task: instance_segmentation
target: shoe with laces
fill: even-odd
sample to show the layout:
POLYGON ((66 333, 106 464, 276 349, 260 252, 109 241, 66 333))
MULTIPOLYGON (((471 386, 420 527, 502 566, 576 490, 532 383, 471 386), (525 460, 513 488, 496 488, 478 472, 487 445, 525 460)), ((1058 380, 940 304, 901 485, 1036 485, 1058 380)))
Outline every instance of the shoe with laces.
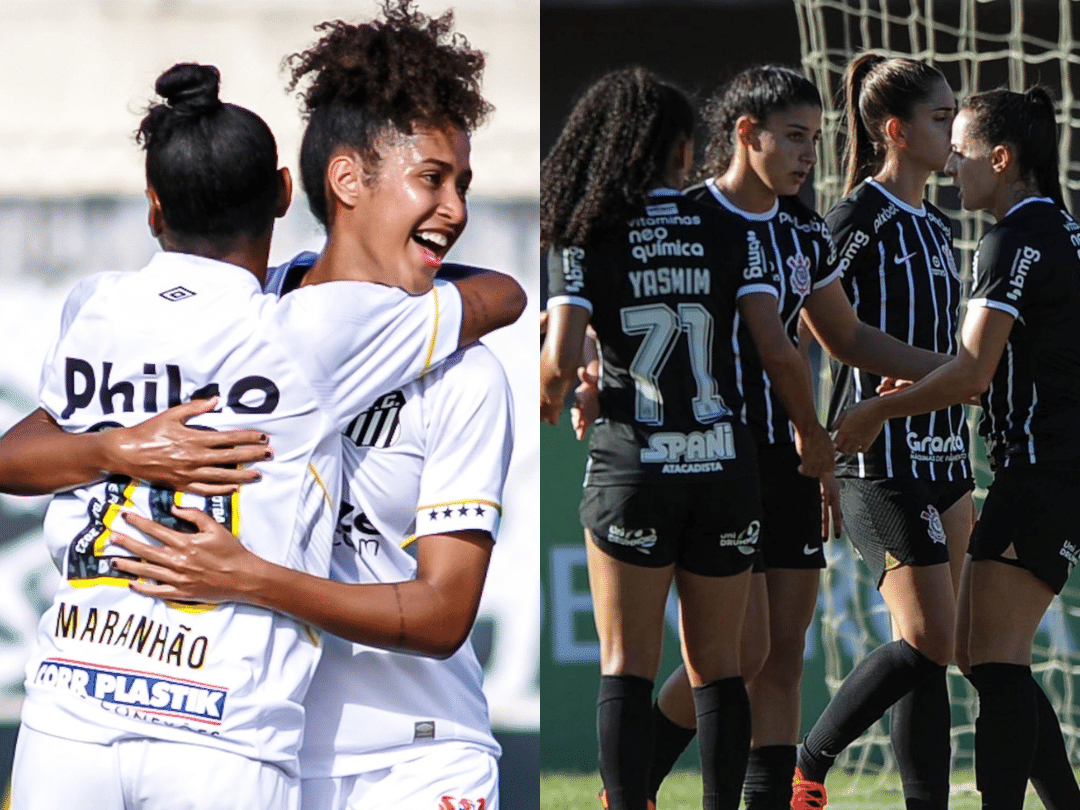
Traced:
POLYGON ((827 794, 823 783, 812 781, 805 778, 801 770, 797 766, 794 772, 791 810, 823 810, 827 805, 827 794))
MULTIPOLYGON (((600 790, 599 799, 603 810, 608 810, 609 804, 606 790, 600 790)), ((656 810, 656 804, 651 800, 647 800, 647 810, 656 810)))

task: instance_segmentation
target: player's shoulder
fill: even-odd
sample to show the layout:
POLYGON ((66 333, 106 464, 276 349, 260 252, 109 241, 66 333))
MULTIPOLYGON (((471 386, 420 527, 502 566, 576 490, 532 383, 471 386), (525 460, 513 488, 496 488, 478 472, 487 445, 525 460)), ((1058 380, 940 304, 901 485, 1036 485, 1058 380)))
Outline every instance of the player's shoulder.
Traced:
POLYGON ((823 217, 796 195, 787 195, 778 198, 778 209, 777 218, 781 225, 786 225, 798 231, 827 241, 831 239, 830 230, 823 217))
POLYGON ((951 218, 935 205, 929 201, 925 201, 924 203, 928 220, 935 224, 942 232, 951 237, 952 233, 952 222, 951 218))
POLYGON ((309 251, 305 251, 298 254, 283 264, 275 266, 269 268, 264 289, 268 294, 279 296, 297 289, 305 274, 314 264, 318 257, 316 253, 309 251))
POLYGON ((134 274, 122 271, 106 271, 92 274, 79 280, 69 292, 65 301, 63 309, 63 320, 66 326, 96 295, 108 295, 126 280, 132 278, 134 274))
POLYGON ((826 222, 835 233, 856 229, 869 232, 873 230, 873 220, 883 206, 884 197, 869 190, 867 184, 860 184, 830 209, 825 216, 826 222))
POLYGON ((509 387, 508 379, 503 365, 490 348, 481 342, 476 342, 456 351, 428 375, 433 383, 459 388, 476 389, 480 388, 509 387))

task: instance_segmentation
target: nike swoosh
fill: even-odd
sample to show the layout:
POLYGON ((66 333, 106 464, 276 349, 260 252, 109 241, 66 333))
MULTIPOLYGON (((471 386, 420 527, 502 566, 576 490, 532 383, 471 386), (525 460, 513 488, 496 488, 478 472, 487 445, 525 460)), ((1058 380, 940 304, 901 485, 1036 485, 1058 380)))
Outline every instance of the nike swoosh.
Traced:
POLYGON ((894 257, 895 264, 900 264, 905 262, 916 255, 916 252, 912 252, 902 257, 898 255, 894 257))
POLYGON ((803 551, 804 555, 809 556, 818 552, 818 548, 811 548, 808 544, 804 544, 803 551))

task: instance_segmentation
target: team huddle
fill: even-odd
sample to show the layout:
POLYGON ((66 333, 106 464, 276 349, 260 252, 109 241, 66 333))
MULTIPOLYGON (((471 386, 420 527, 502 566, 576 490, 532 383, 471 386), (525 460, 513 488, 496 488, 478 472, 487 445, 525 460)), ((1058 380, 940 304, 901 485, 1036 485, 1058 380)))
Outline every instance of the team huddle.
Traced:
POLYGON ((469 639, 497 531, 512 442, 510 391, 501 365, 477 339, 517 319, 524 308, 524 291, 506 274, 442 262, 466 225, 470 135, 492 109, 478 91, 485 58, 454 31, 452 14, 429 18, 405 0, 387 1, 381 18, 361 24, 326 22, 316 45, 289 58, 293 88, 303 86, 302 182, 312 211, 326 230, 326 248, 267 270, 273 221, 288 209, 293 187, 268 126, 254 112, 220 100, 217 68, 185 62, 164 71, 136 137, 146 153, 150 228, 163 249, 139 272, 103 273, 82 280, 66 301, 59 335, 42 371, 39 408, 0 439, 0 488, 18 494, 54 492, 43 533, 63 581, 41 620, 30 662, 11 788, 13 809, 276 810, 411 807, 439 810, 496 810, 500 746, 492 733, 477 659, 469 639))
POLYGON ((818 89, 796 71, 776 66, 750 67, 731 80, 704 106, 705 156, 694 166, 695 111, 681 91, 640 67, 617 71, 598 80, 578 101, 541 169, 541 238, 551 285, 541 362, 541 418, 555 425, 575 384, 573 417, 579 436, 592 424, 581 511, 601 660, 597 721, 602 805, 617 810, 655 809, 658 787, 695 735, 699 739, 705 810, 773 810, 820 810, 827 805, 826 777, 838 754, 891 708, 892 741, 908 810, 946 810, 949 798, 951 715, 946 674, 953 661, 979 692, 975 776, 984 808, 1022 809, 1029 779, 1048 809, 1079 807, 1080 796, 1053 707, 1031 674, 1031 646, 1040 620, 1076 562, 1069 505, 1080 485, 1080 226, 1065 208, 1060 184, 1054 103, 1045 89, 997 90, 958 100, 940 71, 916 60, 866 53, 847 66, 846 196, 822 217, 795 197, 815 163, 823 109, 818 89), (826 536, 840 534, 841 520, 890 612, 894 638, 858 662, 803 740, 799 738, 804 636, 814 613, 826 536), (965 290, 954 258, 951 220, 923 197, 929 176, 942 170, 954 179, 965 209, 990 211, 996 222, 978 244, 971 289, 965 290), (977 522, 964 404, 977 404, 995 478, 977 522), (666 595, 673 581, 678 591, 683 663, 656 692, 666 595), (806 350, 815 339, 832 358, 834 383, 825 426, 818 419, 806 350))

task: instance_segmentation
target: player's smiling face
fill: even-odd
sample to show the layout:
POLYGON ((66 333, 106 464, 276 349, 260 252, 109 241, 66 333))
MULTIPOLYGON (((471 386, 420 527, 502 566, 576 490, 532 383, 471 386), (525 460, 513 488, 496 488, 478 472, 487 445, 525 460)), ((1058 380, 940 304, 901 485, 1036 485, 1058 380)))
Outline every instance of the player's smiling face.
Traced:
POLYGON ((467 222, 466 193, 472 177, 469 136, 461 129, 449 125, 439 128, 416 126, 412 135, 399 134, 383 142, 379 148, 381 160, 376 177, 364 184, 357 200, 356 213, 360 224, 356 237, 365 261, 369 262, 373 277, 391 286, 398 286, 415 295, 430 290, 443 258, 461 234, 467 222))
POLYGON ((749 159, 754 172, 771 191, 778 195, 793 195, 799 191, 817 160, 817 144, 820 138, 822 110, 819 106, 811 104, 801 104, 790 108, 771 113, 757 130, 757 147, 749 149, 749 159))
POLYGON ((933 171, 942 171, 950 154, 952 125, 956 114, 956 102, 954 94, 946 81, 940 80, 925 100, 914 104, 910 121, 903 122, 903 130, 906 140, 906 151, 909 157, 933 171))
POLYGON ((970 114, 964 110, 956 116, 952 126, 951 151, 944 169, 960 190, 962 205, 965 210, 992 209, 998 184, 998 176, 992 165, 992 148, 973 137, 970 114))

